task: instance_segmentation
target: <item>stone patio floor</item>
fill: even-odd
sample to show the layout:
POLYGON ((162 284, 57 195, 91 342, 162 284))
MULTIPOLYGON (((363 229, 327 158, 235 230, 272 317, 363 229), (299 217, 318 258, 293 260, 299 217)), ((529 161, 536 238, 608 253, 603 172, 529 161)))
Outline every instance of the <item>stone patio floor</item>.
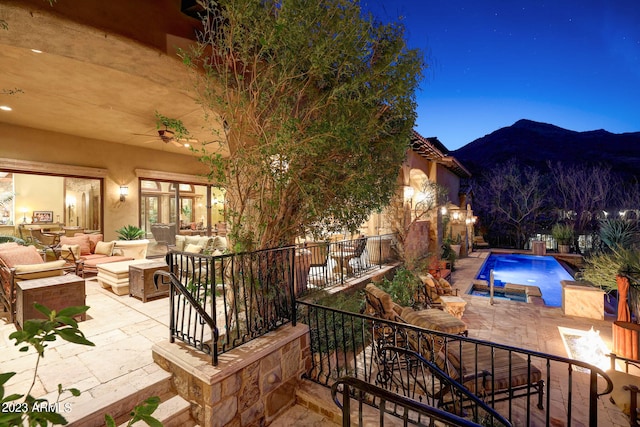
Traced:
MULTIPOLYGON (((80 389, 83 395, 70 399, 72 412, 74 405, 84 405, 121 387, 129 387, 141 378, 151 376, 161 370, 152 360, 151 345, 168 338, 168 298, 162 298, 143 303, 138 299, 127 296, 118 296, 99 286, 95 280, 86 281, 87 303, 90 307, 87 320, 79 324, 81 329, 97 347, 87 347, 60 341, 50 343, 40 364, 32 394, 55 399, 57 384, 80 389)), ((592 327, 598 331, 607 345, 611 349, 611 324, 613 319, 597 320, 565 316, 560 309, 500 300, 493 305, 489 305, 489 298, 467 295, 467 291, 486 254, 475 252, 458 261, 452 277, 452 284, 460 290, 460 296, 468 302, 463 319, 470 329, 468 336, 567 357, 558 327, 586 330, 592 327)), ((27 392, 32 381, 36 357, 34 352, 22 353, 8 337, 16 328, 8 323, 6 313, 0 313, 0 372, 18 372, 10 381, 4 393, 27 392)), ((599 425, 620 427, 629 425, 628 419, 605 397, 599 406, 599 425)), ((273 425, 322 425, 322 419, 313 414, 308 414, 297 406, 279 418, 273 425)))

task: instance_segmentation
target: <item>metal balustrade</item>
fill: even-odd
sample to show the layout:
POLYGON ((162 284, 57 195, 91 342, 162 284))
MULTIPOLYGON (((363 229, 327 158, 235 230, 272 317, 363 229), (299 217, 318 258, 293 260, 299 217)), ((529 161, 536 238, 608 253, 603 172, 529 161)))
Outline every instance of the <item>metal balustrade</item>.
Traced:
POLYGON ((170 252, 165 256, 170 272, 158 272, 153 276, 156 282, 168 283, 170 287, 170 341, 177 339, 199 350, 212 355, 212 364, 217 365, 219 355, 276 329, 280 326, 290 322, 295 324, 294 283, 295 247, 288 247, 271 250, 214 256, 182 252, 170 252))
MULTIPOLYGON (((514 425, 553 425, 561 419, 565 426, 578 425, 597 426, 598 397, 610 393, 612 389, 611 379, 601 369, 584 362, 567 358, 484 341, 459 335, 452 335, 424 329, 404 323, 381 320, 371 316, 347 312, 310 303, 298 301, 298 321, 310 327, 311 364, 304 377, 330 387, 341 377, 348 376, 440 408, 461 408, 472 415, 479 410, 476 402, 466 399, 459 406, 445 386, 445 382, 432 372, 419 386, 420 394, 408 387, 398 386, 399 381, 393 381, 407 365, 402 363, 390 364, 384 353, 383 348, 396 347, 413 350, 431 364, 436 366, 451 380, 461 383, 514 425)), ((367 402, 376 408, 379 404, 374 396, 367 402)))

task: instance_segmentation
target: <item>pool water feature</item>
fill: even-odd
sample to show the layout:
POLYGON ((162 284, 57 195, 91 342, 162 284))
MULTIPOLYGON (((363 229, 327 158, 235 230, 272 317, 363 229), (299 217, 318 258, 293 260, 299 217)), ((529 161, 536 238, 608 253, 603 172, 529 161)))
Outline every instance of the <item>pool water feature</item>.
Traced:
POLYGON ((562 280, 574 280, 570 273, 554 258, 550 256, 540 256, 516 254, 490 254, 475 279, 490 281, 490 271, 494 270, 494 292, 504 292, 504 288, 507 283, 539 287, 546 306, 560 307, 562 302, 562 280))

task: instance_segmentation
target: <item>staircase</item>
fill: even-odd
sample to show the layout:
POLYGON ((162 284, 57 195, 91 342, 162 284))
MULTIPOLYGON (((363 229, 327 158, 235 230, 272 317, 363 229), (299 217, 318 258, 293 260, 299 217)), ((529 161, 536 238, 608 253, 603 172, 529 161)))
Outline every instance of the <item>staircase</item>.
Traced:
MULTIPOLYGON (((143 369, 139 369, 140 372, 132 372, 130 376, 133 379, 125 383, 115 384, 109 392, 101 396, 93 398, 83 403, 75 404, 69 413, 64 414, 71 427, 94 427, 105 426, 105 414, 112 416, 118 425, 126 426, 130 418, 130 412, 147 398, 154 396, 160 397, 161 403, 152 416, 160 421, 166 427, 190 427, 196 425, 190 416, 190 406, 188 402, 173 392, 170 384, 171 374, 161 369, 149 374, 143 369)), ((147 426, 144 422, 137 422, 135 426, 147 426)))

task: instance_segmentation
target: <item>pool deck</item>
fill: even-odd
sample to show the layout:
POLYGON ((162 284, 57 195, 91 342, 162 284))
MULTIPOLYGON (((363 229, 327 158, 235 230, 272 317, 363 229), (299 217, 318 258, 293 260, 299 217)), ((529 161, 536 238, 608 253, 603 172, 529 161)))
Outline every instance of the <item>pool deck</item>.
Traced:
MULTIPOLYGON (((41 363, 33 391, 35 395, 55 397, 55 386, 60 382, 67 386, 79 387, 83 393, 75 401, 71 418, 75 418, 74 412, 84 406, 91 406, 96 399, 101 399, 138 385, 143 379, 163 372, 151 359, 151 345, 168 337, 168 299, 163 298, 145 303, 127 296, 118 296, 102 288, 93 280, 87 280, 87 304, 91 306, 88 319, 79 325, 89 339, 96 343, 96 347, 85 347, 59 341, 50 344, 41 363)), ((478 251, 457 261, 452 277, 452 285, 460 290, 460 296, 468 303, 462 320, 468 325, 470 337, 563 356, 567 355, 558 327, 588 330, 592 327, 598 331, 606 344, 611 348, 611 326, 613 319, 595 320, 564 315, 561 308, 547 307, 534 304, 498 300, 491 306, 489 298, 470 295, 466 293, 488 252, 478 251)), ((0 372, 19 372, 9 381, 8 392, 24 392, 33 380, 34 354, 21 354, 8 337, 16 328, 7 322, 5 313, 0 313, 0 372)), ((296 405, 273 424, 279 426, 299 425, 304 426, 329 424, 322 417, 296 405)), ((628 419, 605 398, 599 400, 599 425, 618 427, 629 426, 628 419)))
MULTIPOLYGON (((592 327, 597 331, 608 348, 612 349, 612 324, 615 319, 611 318, 600 320, 564 315, 561 307, 548 307, 543 305, 496 299, 491 306, 489 298, 467 294, 480 267, 490 252, 486 250, 472 252, 469 256, 456 261, 455 270, 452 274, 452 285, 459 290, 459 296, 468 302, 462 319, 468 326, 469 336, 475 338, 546 353, 568 357, 559 328, 566 328, 587 331, 592 327)), ((598 425, 620 427, 629 425, 629 419, 605 397, 599 400, 598 425)), ((585 411, 588 404, 585 400, 585 411)))

